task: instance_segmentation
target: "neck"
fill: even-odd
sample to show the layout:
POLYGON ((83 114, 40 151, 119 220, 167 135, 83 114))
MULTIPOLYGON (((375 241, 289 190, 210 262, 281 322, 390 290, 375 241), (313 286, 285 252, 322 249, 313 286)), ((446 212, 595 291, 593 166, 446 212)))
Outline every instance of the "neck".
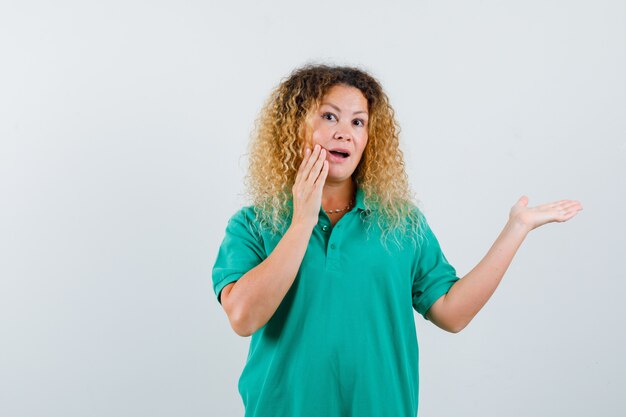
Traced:
POLYGON ((355 203, 356 185, 352 179, 349 179, 340 183, 325 183, 322 198, 322 206, 324 210, 344 209, 352 200, 352 207, 355 203))

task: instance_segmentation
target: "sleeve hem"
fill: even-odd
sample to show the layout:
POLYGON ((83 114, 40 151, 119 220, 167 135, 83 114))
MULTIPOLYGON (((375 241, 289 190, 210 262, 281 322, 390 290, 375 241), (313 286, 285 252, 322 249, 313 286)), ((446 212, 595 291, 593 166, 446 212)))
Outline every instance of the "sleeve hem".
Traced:
POLYGON ((244 275, 244 273, 236 273, 225 276, 218 284, 215 285, 214 290, 218 301, 221 305, 221 292, 224 287, 229 284, 236 281, 244 275))
POLYGON ((458 279, 458 277, 455 281, 442 283, 429 290, 429 291, 421 296, 421 301, 416 305, 416 309, 427 321, 426 313, 430 308, 441 296, 445 295, 458 279))

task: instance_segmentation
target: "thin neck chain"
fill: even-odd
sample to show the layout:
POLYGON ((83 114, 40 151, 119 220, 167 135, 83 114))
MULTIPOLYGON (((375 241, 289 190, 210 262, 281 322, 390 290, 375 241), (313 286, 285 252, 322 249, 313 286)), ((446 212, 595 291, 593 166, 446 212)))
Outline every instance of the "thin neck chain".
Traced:
POLYGON ((354 201, 353 198, 346 207, 342 209, 328 210, 324 210, 325 212, 329 214, 333 214, 349 210, 351 207, 354 201))

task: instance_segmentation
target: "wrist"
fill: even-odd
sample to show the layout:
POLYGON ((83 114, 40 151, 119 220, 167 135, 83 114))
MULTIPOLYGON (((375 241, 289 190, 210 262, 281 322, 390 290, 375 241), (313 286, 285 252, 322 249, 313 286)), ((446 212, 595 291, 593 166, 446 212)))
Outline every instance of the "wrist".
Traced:
POLYGON ((315 226, 315 223, 311 224, 310 222, 300 221, 292 221, 288 229, 293 230, 297 233, 312 233, 313 230, 315 226))
POLYGON ((505 227, 505 228, 514 232, 519 233, 525 235, 529 233, 533 228, 532 226, 527 224, 516 216, 510 217, 505 227))

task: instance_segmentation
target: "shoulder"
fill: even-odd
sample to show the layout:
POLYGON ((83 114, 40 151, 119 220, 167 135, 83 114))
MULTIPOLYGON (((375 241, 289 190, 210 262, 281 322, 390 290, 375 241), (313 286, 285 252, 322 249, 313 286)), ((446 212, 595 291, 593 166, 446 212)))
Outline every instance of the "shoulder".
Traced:
POLYGON ((232 214, 228 220, 226 230, 227 233, 237 233, 246 232, 259 238, 259 224, 257 214, 254 206, 249 205, 240 208, 232 214))
POLYGON ((229 219, 229 223, 234 222, 246 222, 250 221, 255 222, 257 217, 254 206, 250 205, 240 208, 233 213, 229 219))

